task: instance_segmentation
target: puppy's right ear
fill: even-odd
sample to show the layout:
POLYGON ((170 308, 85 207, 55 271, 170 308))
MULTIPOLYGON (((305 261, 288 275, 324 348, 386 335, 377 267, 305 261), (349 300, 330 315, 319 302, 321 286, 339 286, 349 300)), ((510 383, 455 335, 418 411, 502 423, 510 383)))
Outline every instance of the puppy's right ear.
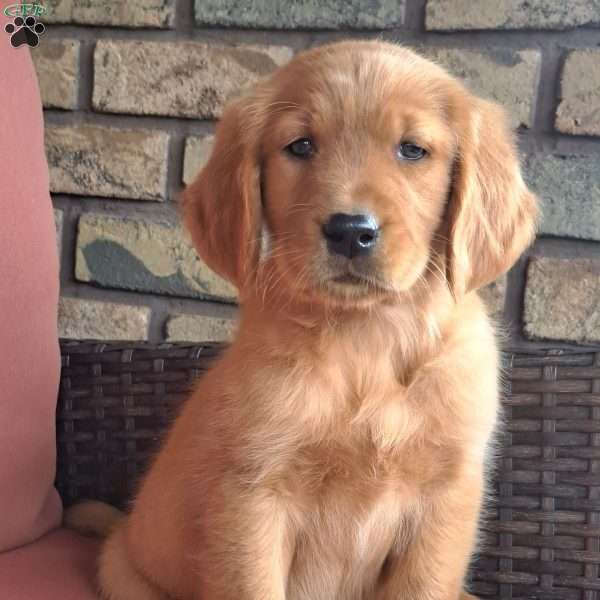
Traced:
POLYGON ((217 127, 215 144, 209 161, 196 178, 184 191, 182 205, 184 220, 200 256, 211 269, 235 285, 241 294, 245 285, 250 281, 258 263, 261 221, 260 178, 258 153, 262 122, 257 106, 249 96, 235 101, 227 107, 217 127))

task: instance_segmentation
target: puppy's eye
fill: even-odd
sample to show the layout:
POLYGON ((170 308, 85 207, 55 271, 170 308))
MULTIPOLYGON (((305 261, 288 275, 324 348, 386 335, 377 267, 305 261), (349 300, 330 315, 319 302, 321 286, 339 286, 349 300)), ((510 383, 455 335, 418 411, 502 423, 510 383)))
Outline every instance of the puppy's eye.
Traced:
POLYGON ((421 159, 426 156, 427 152, 425 149, 413 143, 409 142, 401 142, 397 147, 396 151, 397 157, 403 160, 417 160, 421 159))
POLYGON ((311 157, 314 153, 314 146, 312 140, 309 138, 300 138, 290 143, 285 149, 296 158, 307 159, 311 157))

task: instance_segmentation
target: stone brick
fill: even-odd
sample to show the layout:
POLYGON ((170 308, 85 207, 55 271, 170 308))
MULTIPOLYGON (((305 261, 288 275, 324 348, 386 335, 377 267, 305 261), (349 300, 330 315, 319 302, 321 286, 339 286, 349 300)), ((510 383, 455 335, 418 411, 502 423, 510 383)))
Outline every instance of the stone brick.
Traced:
POLYGON ((362 0, 304 0, 300 2, 291 2, 284 0, 259 0, 249 3, 244 0, 195 0, 196 22, 201 25, 234 26, 257 28, 293 29, 298 28, 321 29, 353 28, 370 29, 380 29, 402 25, 405 1, 401 0, 371 0, 367 3, 362 0))
POLYGON ((600 23, 600 0, 594 0, 527 0, 428 0, 426 11, 426 28, 430 30, 476 30, 499 29, 503 30, 518 29, 563 29, 600 23))
POLYGON ((45 0, 48 11, 43 17, 43 21, 49 23, 75 23, 89 25, 108 25, 113 26, 136 27, 166 28, 172 26, 175 10, 175 0, 138 0, 134 2, 119 0, 45 0))
POLYGON ((600 156, 563 156, 531 155, 526 157, 523 164, 526 178, 531 187, 541 198, 543 218, 539 230, 541 234, 587 239, 600 241, 600 156))
POLYGON ((168 134, 160 131, 118 129, 113 128, 85 125, 70 127, 47 127, 46 132, 46 150, 50 171, 50 186, 52 192, 161 201, 165 199, 166 190, 168 134))
POLYGON ((529 337, 582 342, 600 341, 600 258, 562 258, 538 257, 531 259, 528 268, 524 312, 525 332, 529 337))
POLYGON ((212 272, 198 257, 195 250, 180 226, 165 222, 116 218, 97 214, 85 214, 80 217, 77 240, 75 274, 77 280, 94 283, 104 287, 116 288, 168 295, 234 301, 236 293, 235 288, 212 272))
POLYGON ((30 51, 38 79, 43 106, 52 108, 73 109, 77 108, 79 58, 80 42, 75 40, 44 39, 44 43, 39 44, 36 48, 30 51))
POLYGON ((58 209, 54 209, 54 217, 56 232, 57 245, 59 260, 60 261, 62 257, 62 244, 63 222, 63 211, 58 209))
POLYGON ((167 341, 212 342, 223 342, 231 340, 236 325, 235 320, 211 316, 184 314, 176 314, 169 317, 166 324, 166 335, 167 341))
MULTIPOLYGON (((556 124, 557 129, 565 133, 580 135, 600 135, 600 49, 573 50, 568 56, 563 69, 561 80, 561 101, 557 109, 556 124)), ((600 21, 600 3, 597 9, 600 21)))
POLYGON ((420 50, 428 57, 439 63, 454 75, 464 80, 468 87, 475 93, 498 102, 508 110, 510 115, 510 122, 513 127, 524 126, 529 128, 532 124, 532 110, 541 59, 540 52, 532 50, 517 51, 505 48, 494 48, 483 51, 424 47, 420 50))
POLYGON ((489 315, 499 320, 503 315, 506 295, 507 281, 506 274, 497 280, 486 286, 480 290, 480 295, 489 311, 489 315))
POLYGON ((59 303, 58 323, 59 337, 69 339, 138 340, 148 340, 148 327, 150 316, 150 308, 141 306, 133 306, 109 302, 104 302, 77 298, 61 297, 59 303))
POLYGON ((185 184, 189 184, 200 170, 204 166, 208 160, 214 144, 214 135, 208 135, 203 137, 188 137, 186 141, 185 148, 183 174, 183 180, 185 184))
POLYGON ((212 118, 220 115, 225 102, 237 93, 291 58, 292 52, 288 47, 243 45, 234 47, 182 41, 175 42, 123 41, 100 40, 96 46, 94 61, 94 78, 93 105, 96 110, 121 113, 166 115, 193 118, 212 118))

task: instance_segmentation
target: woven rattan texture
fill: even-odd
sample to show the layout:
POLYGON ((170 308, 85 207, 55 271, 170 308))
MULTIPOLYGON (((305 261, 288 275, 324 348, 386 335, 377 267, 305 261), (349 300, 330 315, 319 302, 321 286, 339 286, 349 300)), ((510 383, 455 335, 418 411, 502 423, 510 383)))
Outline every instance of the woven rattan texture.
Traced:
MULTIPOLYGON (((487 599, 600 600, 600 351, 585 347, 566 350, 550 349, 507 353, 509 391, 505 399, 505 424, 492 488, 492 500, 483 526, 482 551, 472 568, 473 592, 487 599)), ((99 498, 124 507, 167 427, 196 378, 211 364, 220 349, 214 345, 151 345, 75 343, 62 343, 63 367, 58 415, 58 462, 57 485, 66 504, 85 498, 99 498)))

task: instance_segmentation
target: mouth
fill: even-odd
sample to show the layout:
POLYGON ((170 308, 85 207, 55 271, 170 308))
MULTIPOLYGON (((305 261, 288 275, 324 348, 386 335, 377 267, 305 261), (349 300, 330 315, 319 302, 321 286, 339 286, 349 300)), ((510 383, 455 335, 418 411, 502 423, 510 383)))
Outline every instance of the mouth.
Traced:
POLYGON ((345 288, 351 288, 356 291, 373 292, 388 292, 393 291, 389 285, 373 277, 369 276, 349 270, 331 278, 329 281, 337 286, 341 286, 345 288))
POLYGON ((346 285, 369 285, 369 280, 361 276, 358 276, 348 272, 334 277, 331 281, 337 284, 346 285))

